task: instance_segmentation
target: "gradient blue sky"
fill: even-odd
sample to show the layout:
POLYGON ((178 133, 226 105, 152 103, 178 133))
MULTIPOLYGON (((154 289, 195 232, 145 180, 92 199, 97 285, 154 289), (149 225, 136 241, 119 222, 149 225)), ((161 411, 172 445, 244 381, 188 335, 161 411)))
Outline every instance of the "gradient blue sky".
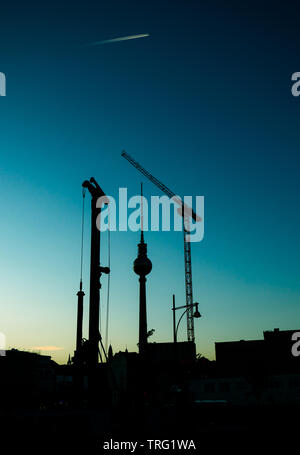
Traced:
MULTIPOLYGON (((291 96, 291 74, 300 70, 298 13, 297 2, 227 1, 160 1, 60 2, 49 2, 11 2, 1 6, 0 25, 0 70, 7 76, 7 97, 0 97, 1 275, 0 331, 6 334, 8 347, 28 349, 39 346, 55 346, 63 350, 49 352, 56 361, 64 362, 75 347, 76 295, 79 282, 80 256, 81 182, 93 174, 107 194, 117 196, 119 187, 127 187, 129 196, 138 193, 141 176, 120 155, 123 148, 178 194, 205 195, 205 239, 200 243, 192 245, 194 297, 204 318, 195 321, 197 351, 213 359, 215 341, 260 338, 264 329, 299 329, 300 308, 299 259, 299 144, 300 99, 291 96), (86 43, 139 33, 150 33, 148 38, 85 48, 86 43)), ((172 337, 172 293, 176 294, 177 304, 184 304, 184 273, 182 233, 159 233, 146 234, 153 270, 148 280, 148 326, 155 329, 152 341, 170 341, 172 337)), ((138 280, 132 271, 139 235, 135 233, 111 233, 111 303, 109 339, 115 351, 122 349, 136 350, 138 334, 138 280)), ((86 293, 84 335, 87 336, 89 267, 89 201, 87 197, 85 242, 84 289, 86 293)), ((144 179, 144 196, 160 195, 160 191, 144 179)), ((107 262, 107 237, 103 234, 102 263, 107 262)), ((102 307, 106 305, 107 278, 103 276, 102 307)), ((186 326, 182 323, 179 339, 186 339, 186 326)))

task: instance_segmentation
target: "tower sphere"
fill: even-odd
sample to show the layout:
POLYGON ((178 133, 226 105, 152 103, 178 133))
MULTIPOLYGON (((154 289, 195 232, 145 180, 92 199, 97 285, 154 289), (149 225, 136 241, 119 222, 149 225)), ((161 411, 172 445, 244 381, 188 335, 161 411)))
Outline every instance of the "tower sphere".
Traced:
POLYGON ((149 274, 151 272, 152 268, 152 263, 150 259, 146 256, 139 255, 136 259, 135 259, 133 268, 135 273, 140 276, 145 276, 149 274))

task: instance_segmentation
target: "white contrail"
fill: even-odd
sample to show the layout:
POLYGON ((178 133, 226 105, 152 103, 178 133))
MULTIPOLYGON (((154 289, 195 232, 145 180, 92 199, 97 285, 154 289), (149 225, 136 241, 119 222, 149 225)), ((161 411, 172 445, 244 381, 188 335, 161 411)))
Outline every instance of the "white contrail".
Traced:
POLYGON ((150 34, 145 34, 131 35, 129 36, 121 37, 105 40, 95 42, 85 45, 87 46, 91 46, 103 44, 118 42, 135 39, 142 38, 150 36, 150 34))

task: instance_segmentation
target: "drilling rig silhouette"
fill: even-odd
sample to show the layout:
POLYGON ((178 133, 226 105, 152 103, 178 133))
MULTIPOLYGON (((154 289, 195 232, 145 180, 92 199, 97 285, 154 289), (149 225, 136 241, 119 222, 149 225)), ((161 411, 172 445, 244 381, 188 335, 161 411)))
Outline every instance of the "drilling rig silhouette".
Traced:
POLYGON ((81 266, 80 288, 77 294, 78 298, 77 315, 76 349, 73 359, 74 365, 78 371, 77 385, 79 390, 82 390, 83 372, 86 371, 88 379, 88 389, 90 398, 93 400, 96 394, 97 372, 97 368, 99 361, 99 356, 102 361, 101 350, 107 360, 107 355, 102 342, 102 337, 99 328, 100 296, 101 283, 100 281, 102 273, 109 274, 110 272, 109 267, 104 267, 100 265, 100 229, 97 228, 97 219, 101 213, 101 206, 99 203, 99 198, 103 198, 107 201, 105 194, 95 179, 91 176, 90 180, 86 180, 82 183, 83 191, 83 201, 85 196, 85 189, 88 190, 91 196, 91 243, 90 266, 90 282, 89 305, 89 337, 87 341, 82 338, 83 310, 83 299, 85 294, 82 289, 82 260, 83 238, 83 221, 82 225, 81 266), (99 344, 102 346, 100 351, 99 344))

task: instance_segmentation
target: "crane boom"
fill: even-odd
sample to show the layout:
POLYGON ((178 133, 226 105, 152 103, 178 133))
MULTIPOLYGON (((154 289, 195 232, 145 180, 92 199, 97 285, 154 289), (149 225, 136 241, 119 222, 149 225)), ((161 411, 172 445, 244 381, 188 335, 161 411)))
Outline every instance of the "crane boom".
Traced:
POLYGON ((152 175, 145 169, 136 161, 129 155, 124 151, 123 151, 121 155, 135 167, 159 188, 170 198, 174 197, 175 193, 173 192, 168 188, 152 175))
POLYGON ((201 219, 189 208, 185 209, 185 206, 180 199, 177 199, 175 193, 173 192, 145 169, 129 155, 124 150, 121 155, 131 164, 167 195, 169 198, 173 198, 182 207, 184 242, 184 252, 185 274, 185 286, 187 314, 187 340, 194 342, 195 337, 194 332, 193 303, 192 273, 191 252, 191 243, 187 239, 189 228, 189 216, 191 216, 195 221, 199 221, 201 219), (187 230, 185 226, 188 226, 187 230))

